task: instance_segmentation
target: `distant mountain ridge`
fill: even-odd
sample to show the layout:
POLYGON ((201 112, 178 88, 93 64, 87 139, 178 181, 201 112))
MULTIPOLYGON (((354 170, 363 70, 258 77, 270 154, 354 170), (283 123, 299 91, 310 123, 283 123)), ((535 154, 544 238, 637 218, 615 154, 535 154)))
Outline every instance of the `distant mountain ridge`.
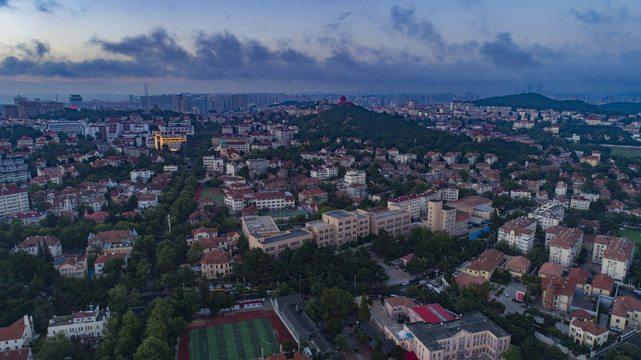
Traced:
POLYGON ((577 100, 555 100, 537 93, 526 93, 522 94, 493 97, 478 100, 471 102, 478 106, 499 106, 510 107, 514 109, 519 108, 529 108, 541 110, 552 109, 558 111, 573 111, 593 113, 600 113, 608 110, 577 100))

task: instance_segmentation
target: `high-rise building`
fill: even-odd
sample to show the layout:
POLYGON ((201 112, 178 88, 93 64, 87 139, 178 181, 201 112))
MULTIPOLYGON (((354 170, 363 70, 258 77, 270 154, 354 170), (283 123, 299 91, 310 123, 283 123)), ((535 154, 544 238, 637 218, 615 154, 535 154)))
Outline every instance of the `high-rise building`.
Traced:
POLYGON ((71 94, 69 98, 69 103, 72 108, 82 108, 83 106, 83 100, 81 96, 79 95, 75 95, 71 94))

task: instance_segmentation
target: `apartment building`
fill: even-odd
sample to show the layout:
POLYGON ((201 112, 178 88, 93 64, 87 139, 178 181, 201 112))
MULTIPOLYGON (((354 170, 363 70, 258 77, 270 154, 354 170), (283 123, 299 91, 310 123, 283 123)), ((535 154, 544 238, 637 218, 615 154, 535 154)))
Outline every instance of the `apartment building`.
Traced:
POLYGON ((212 171, 218 173, 223 173, 224 169, 224 160, 221 158, 217 158, 214 156, 204 156, 203 159, 203 166, 206 171, 212 171))
POLYGON ((101 310, 99 306, 94 307, 92 304, 87 311, 82 311, 74 313, 70 315, 56 316, 49 320, 47 336, 52 337, 62 333, 67 337, 75 336, 82 338, 103 338, 105 326, 109 320, 110 314, 109 309, 101 310))
POLYGON ((21 349, 27 347, 33 341, 34 333, 35 335, 33 316, 25 315, 7 327, 0 328, 0 349, 1 351, 21 349))
POLYGON ((568 228, 556 226, 548 228, 546 235, 546 245, 549 238, 549 262, 557 263, 565 267, 569 267, 573 266, 577 259, 583 246, 583 230, 578 228, 568 228))
POLYGON ((325 191, 318 189, 312 189, 306 190, 301 191, 298 195, 299 202, 307 204, 314 203, 320 204, 328 200, 328 195, 325 191))
POLYGON ((533 248, 534 244, 537 223, 536 220, 526 217, 521 217, 509 221, 504 225, 499 228, 498 237, 497 236, 498 241, 506 241, 510 246, 514 246, 520 250, 524 254, 528 252, 533 248))
POLYGON ((609 242, 607 248, 604 252, 601 265, 601 273, 606 274, 617 280, 622 281, 624 280, 633 261, 634 247, 634 242, 626 238, 621 238, 613 237, 609 242))
POLYGON ((588 210, 590 205, 590 201, 589 199, 582 196, 572 196, 570 203, 570 208, 580 210, 588 210))
POLYGON ((574 318, 570 324, 569 335, 575 343, 588 346, 592 348, 602 345, 607 341, 609 333, 608 329, 605 327, 588 320, 584 320, 579 318, 574 318))
POLYGON ((553 226, 558 226, 561 222, 563 220, 565 207, 562 205, 555 202, 550 201, 538 207, 529 213, 528 212, 528 217, 536 220, 539 225, 540 225, 544 231, 553 226))
POLYGON ((365 171, 351 170, 347 171, 344 177, 344 181, 346 185, 359 184, 363 185, 366 184, 366 175, 365 171))
POLYGON ((250 248, 259 248, 269 255, 273 257, 277 258, 282 251, 286 248, 295 249, 301 247, 305 242, 314 240, 312 233, 304 229, 279 230, 272 218, 269 216, 244 216, 242 219, 242 227, 243 233, 248 239, 250 248))
POLYGON ((404 334, 400 345, 403 349, 414 353, 419 360, 448 359, 464 359, 473 358, 500 359, 501 353, 509 347, 511 336, 479 312, 475 312, 465 313, 455 320, 438 324, 424 323, 412 323, 404 325, 404 334))
POLYGON ((435 232, 438 231, 444 231, 451 236, 456 236, 465 234, 467 232, 467 228, 469 217, 469 213, 457 209, 448 205, 444 205, 442 201, 430 200, 428 203, 428 212, 427 219, 422 222, 427 228, 435 232))
POLYGON ((332 245, 337 247, 350 242, 355 241, 360 237, 364 237, 370 234, 370 220, 368 216, 354 212, 348 212, 344 210, 336 210, 334 211, 327 212, 322 215, 322 221, 331 225, 334 229, 334 242, 332 245))
POLYGON ((29 212, 29 200, 27 191, 23 190, 12 184, 2 184, 0 187, 0 217, 6 217, 21 213, 29 212))
POLYGON ((332 179, 338 176, 338 167, 331 165, 322 165, 322 166, 315 168, 310 171, 310 177, 318 179, 322 181, 332 179))
POLYGON ((412 219, 416 219, 425 218, 428 213, 428 202, 431 200, 442 200, 442 195, 440 190, 432 190, 419 194, 413 194, 396 198, 389 199, 387 205, 390 210, 403 210, 411 212, 412 219))
POLYGON ((616 328, 622 331, 625 330, 626 326, 637 329, 641 328, 641 301, 629 296, 618 296, 614 298, 609 325, 610 328, 616 328))

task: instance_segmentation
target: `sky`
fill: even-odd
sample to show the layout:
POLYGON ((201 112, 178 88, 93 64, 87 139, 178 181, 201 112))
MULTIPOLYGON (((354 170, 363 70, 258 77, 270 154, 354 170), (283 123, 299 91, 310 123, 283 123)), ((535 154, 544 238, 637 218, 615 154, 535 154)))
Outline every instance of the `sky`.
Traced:
POLYGON ((400 93, 474 92, 495 95, 513 93, 528 86, 546 91, 602 94, 640 91, 641 85, 641 1, 626 1, 408 0, 401 1, 303 0, 292 1, 130 0, 0 0, 0 94, 9 95, 24 93, 70 93, 143 94, 144 83, 148 83, 150 94, 181 92, 336 92, 385 94, 400 93))

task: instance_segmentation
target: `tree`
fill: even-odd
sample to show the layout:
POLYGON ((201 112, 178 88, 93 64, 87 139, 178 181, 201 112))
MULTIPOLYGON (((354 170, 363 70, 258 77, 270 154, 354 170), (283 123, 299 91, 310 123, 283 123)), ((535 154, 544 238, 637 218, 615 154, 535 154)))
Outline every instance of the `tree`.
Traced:
POLYGON ((203 248, 202 244, 198 241, 194 241, 190 249, 187 253, 187 257, 189 261, 191 264, 195 264, 199 262, 202 256, 203 252, 203 248))
POLYGON ((363 294, 361 298, 360 307, 359 305, 358 314, 358 321, 362 323, 370 319, 371 315, 367 298, 365 294, 363 294))
POLYGON ((338 334, 334 339, 334 343, 337 350, 342 350, 347 348, 347 340, 345 335, 343 334, 338 334))
POLYGON ((290 339, 285 339, 281 345, 282 345, 282 348, 283 352, 288 353, 289 353, 295 350, 296 348, 296 343, 290 339))
POLYGON ((522 359, 521 350, 518 346, 514 345, 510 345, 508 349, 502 352, 501 355, 505 360, 520 360, 522 359))
POLYGON ((122 326, 118 334, 118 338, 116 344, 118 350, 124 357, 130 358, 136 350, 140 338, 142 334, 142 321, 134 314, 132 310, 128 310, 122 318, 122 326))
POLYGON ((365 343, 369 341, 369 335, 364 331, 360 329, 358 331, 357 329, 356 336, 357 340, 362 343, 365 343))
POLYGON ((343 328, 343 321, 339 318, 333 318, 327 323, 326 330, 330 337, 334 337, 342 332, 343 328))
POLYGON ((174 360, 174 355, 169 346, 166 342, 152 336, 144 340, 140 346, 136 351, 134 356, 134 360, 146 360, 150 359, 163 360, 174 360))
POLYGON ((47 337, 34 349, 35 359, 41 360, 62 360, 73 357, 83 358, 83 355, 86 351, 83 345, 78 341, 68 338, 64 334, 60 333, 53 337, 47 337))

